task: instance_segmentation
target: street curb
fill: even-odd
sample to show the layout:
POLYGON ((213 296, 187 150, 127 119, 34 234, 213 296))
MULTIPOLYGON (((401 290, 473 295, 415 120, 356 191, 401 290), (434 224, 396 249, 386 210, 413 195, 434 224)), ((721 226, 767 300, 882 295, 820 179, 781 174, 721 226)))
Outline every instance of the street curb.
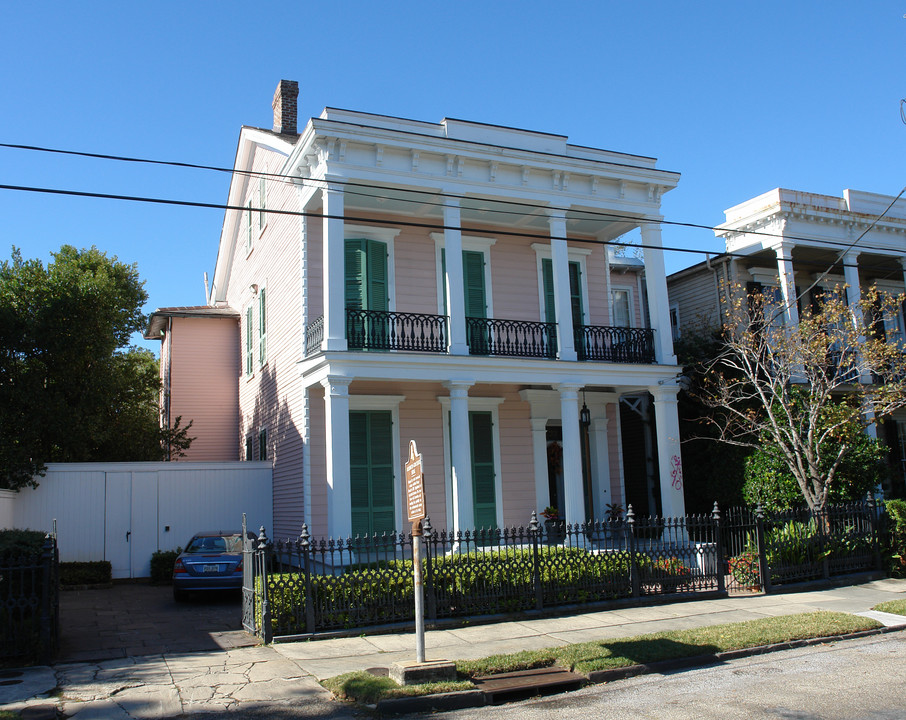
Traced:
MULTIPOLYGON (((588 672, 584 685, 600 684, 647 674, 664 673, 714 665, 732 660, 832 642, 862 638, 894 632, 906 631, 905 626, 885 627, 832 636, 825 636, 704 655, 660 661, 607 670, 588 672)), ((479 690, 457 692, 382 700, 375 705, 376 712, 386 714, 404 714, 418 712, 444 711, 484 706, 488 704, 483 692, 479 690)))

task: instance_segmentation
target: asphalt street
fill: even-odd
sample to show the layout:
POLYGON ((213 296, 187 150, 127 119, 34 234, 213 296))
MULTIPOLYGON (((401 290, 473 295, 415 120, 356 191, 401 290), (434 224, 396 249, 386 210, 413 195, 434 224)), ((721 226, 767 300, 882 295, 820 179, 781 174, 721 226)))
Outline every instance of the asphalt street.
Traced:
POLYGON ((851 640, 737 660, 714 666, 664 675, 654 674, 587 688, 571 693, 490 708, 480 708, 436 714, 431 717, 449 720, 496 720, 500 718, 576 720, 600 719, 605 720, 767 720, 904 720, 906 712, 906 633, 899 632, 860 640, 851 640))

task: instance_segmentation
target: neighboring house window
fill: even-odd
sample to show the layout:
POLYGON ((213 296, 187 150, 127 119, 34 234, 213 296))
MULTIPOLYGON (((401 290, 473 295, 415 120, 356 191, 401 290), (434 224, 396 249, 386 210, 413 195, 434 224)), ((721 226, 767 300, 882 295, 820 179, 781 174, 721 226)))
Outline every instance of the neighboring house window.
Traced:
POLYGON ((389 329, 386 316, 375 315, 370 313, 389 311, 387 260, 388 256, 386 243, 370 239, 361 238, 345 240, 345 305, 347 310, 371 312, 347 315, 347 339, 353 347, 380 347, 387 338, 389 329))
POLYGON ((258 433, 258 460, 265 461, 268 459, 267 432, 267 428, 261 428, 258 433))
POLYGON ((627 328, 632 326, 631 319, 631 289, 613 289, 611 295, 613 311, 613 322, 615 327, 623 327, 627 328))
POLYGON ((469 411, 472 469, 475 528, 497 528, 496 488, 496 475, 495 470, 492 413, 488 411, 469 411))
POLYGON ((259 291, 259 362, 262 367, 266 364, 267 360, 266 343, 266 330, 267 324, 266 317, 266 289, 262 287, 259 291))
POLYGON ((669 309, 670 320, 672 336, 673 340, 678 340, 680 336, 680 332, 679 309, 678 305, 672 305, 669 309))
POLYGON ((264 229, 266 222, 266 185, 265 178, 261 177, 259 180, 259 201, 258 224, 258 228, 259 232, 264 229))
MULTIPOLYGON (((578 261, 569 261, 569 278, 573 328, 578 328, 584 324, 584 314, 582 300, 581 265, 578 261)), ((548 258, 542 258, 542 275, 545 310, 545 320, 550 323, 557 322, 555 310, 554 289, 552 260, 548 258)))
POLYGON ((253 329, 253 306, 248 306, 246 313, 246 343, 245 352, 246 360, 245 364, 246 368, 246 375, 251 375, 254 370, 253 329))
POLYGON ((351 506, 352 536, 360 536, 393 532, 395 523, 394 496, 393 425, 391 412, 383 410, 351 411, 349 417, 351 506))
POLYGON ((254 436, 250 434, 246 436, 245 443, 245 461, 252 461, 254 458, 254 436))

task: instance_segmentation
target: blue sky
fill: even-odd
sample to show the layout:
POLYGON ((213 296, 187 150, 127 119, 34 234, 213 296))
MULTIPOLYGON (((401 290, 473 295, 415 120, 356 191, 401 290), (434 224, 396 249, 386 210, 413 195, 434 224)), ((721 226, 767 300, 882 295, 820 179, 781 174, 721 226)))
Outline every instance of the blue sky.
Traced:
MULTIPOLYGON (((241 124, 270 128, 272 93, 281 77, 300 81, 300 118, 317 115, 325 105, 432 121, 452 117, 568 135, 572 143, 658 157, 660 167, 683 174, 678 187, 664 197, 663 212, 668 220, 717 225, 727 208, 778 186, 838 196, 847 188, 894 195, 906 184, 903 159, 906 129, 899 116, 899 100, 905 96, 906 1, 624 2, 354 2, 308 3, 166 2, 151 3, 91 2, 5 3, 4 41, 0 46, 0 142, 225 166, 232 165, 241 124)), ((213 272, 223 211, 0 191, 0 259, 9 258, 12 246, 43 260, 63 243, 97 247, 137 266, 150 295, 147 308, 204 303, 203 272, 213 272)), ((213 172, 116 163, 0 148, 0 183, 224 203, 229 177, 213 172)), ((712 231, 664 226, 665 245, 721 251, 712 231)), ((668 253, 668 273, 694 263, 700 256, 668 253)))

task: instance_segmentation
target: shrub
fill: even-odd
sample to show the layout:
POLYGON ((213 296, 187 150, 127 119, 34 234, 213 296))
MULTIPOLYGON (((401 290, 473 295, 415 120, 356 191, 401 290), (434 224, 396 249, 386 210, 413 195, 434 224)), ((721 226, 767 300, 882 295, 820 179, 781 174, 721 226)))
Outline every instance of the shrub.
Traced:
POLYGON ((900 499, 886 500, 885 505, 890 527, 884 545, 890 574, 896 577, 906 577, 906 501, 900 499))
POLYGON ((41 554, 43 547, 46 533, 40 531, 11 529, 7 530, 0 530, 0 557, 7 557, 19 555, 41 554))
POLYGON ((182 551, 182 547, 178 547, 174 550, 164 551, 157 551, 152 554, 150 567, 151 577, 152 584, 171 584, 174 565, 177 557, 182 551))
POLYGON ((91 561, 89 562, 61 562, 59 566, 61 585, 85 585, 110 583, 112 578, 112 570, 110 561, 91 561))
POLYGON ((760 587, 759 558, 757 552, 750 550, 746 550, 741 553, 731 558, 728 564, 730 572, 738 584, 744 587, 753 588, 760 587))

